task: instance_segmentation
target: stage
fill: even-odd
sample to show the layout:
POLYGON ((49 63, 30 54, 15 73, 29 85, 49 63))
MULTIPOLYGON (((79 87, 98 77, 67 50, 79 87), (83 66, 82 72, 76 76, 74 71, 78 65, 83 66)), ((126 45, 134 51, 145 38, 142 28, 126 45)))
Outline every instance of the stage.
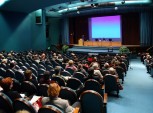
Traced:
MULTIPOLYGON (((89 54, 87 53, 96 54, 115 54, 113 55, 117 54, 120 54, 119 50, 121 46, 110 46, 112 47, 106 46, 81 46, 77 44, 70 44, 72 45, 68 47, 70 47, 68 50, 68 52, 80 53, 89 54)), ((141 49, 140 45, 121 45, 124 46, 128 47, 130 51, 136 51, 137 49, 137 51, 141 49)), ((145 48, 141 48, 144 50, 145 50, 145 48)))
POLYGON ((68 49, 68 52, 80 53, 91 54, 119 54, 120 53, 119 50, 120 47, 116 47, 118 46, 114 47, 116 46, 112 47, 108 47, 102 46, 104 47, 100 46, 102 47, 96 46, 84 46, 74 45, 73 47, 68 49))

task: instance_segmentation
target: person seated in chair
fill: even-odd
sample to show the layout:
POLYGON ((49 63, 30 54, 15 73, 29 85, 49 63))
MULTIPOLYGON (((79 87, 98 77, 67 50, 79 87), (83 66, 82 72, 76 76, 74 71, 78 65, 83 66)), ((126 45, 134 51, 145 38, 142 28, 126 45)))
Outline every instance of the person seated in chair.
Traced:
POLYGON ((65 69, 68 68, 70 68, 74 70, 75 71, 77 71, 77 69, 75 65, 74 66, 74 61, 73 60, 69 60, 68 63, 68 65, 66 65, 65 69))
POLYGON ((25 81, 29 81, 35 85, 37 88, 38 86, 38 81, 34 79, 32 75, 32 71, 28 69, 24 72, 25 77, 25 81))
POLYGON ((50 78, 51 76, 49 71, 45 71, 43 75, 43 76, 39 81, 40 84, 50 84, 52 82, 50 78))
POLYGON ((56 66, 54 70, 55 70, 55 73, 51 76, 53 77, 57 77, 55 76, 63 78, 66 82, 68 78, 63 76, 62 74, 61 76, 61 67, 60 66, 56 66))
POLYGON ((80 72, 83 73, 87 78, 88 76, 89 75, 83 67, 81 63, 79 65, 78 63, 77 72, 80 72))
POLYGON ((0 86, 4 89, 1 91, 5 94, 13 101, 18 98, 22 98, 20 94, 16 91, 12 91, 13 85, 13 79, 10 77, 5 77, 7 78, 3 78, 0 82, 0 86))
POLYGON ((58 97, 61 89, 59 85, 56 83, 51 83, 49 86, 48 91, 47 89, 48 95, 50 97, 43 97, 42 100, 42 105, 53 105, 64 111, 66 113, 73 113, 74 109, 71 105, 70 107, 68 100, 63 99, 58 97))

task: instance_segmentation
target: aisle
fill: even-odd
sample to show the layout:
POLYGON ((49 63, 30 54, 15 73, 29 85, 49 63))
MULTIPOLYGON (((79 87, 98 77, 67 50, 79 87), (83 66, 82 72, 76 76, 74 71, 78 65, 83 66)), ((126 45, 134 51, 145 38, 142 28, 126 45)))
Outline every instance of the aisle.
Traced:
POLYGON ((127 76, 125 77, 125 81, 123 85, 124 86, 124 90, 122 91, 120 91, 120 96, 119 98, 115 97, 110 97, 109 95, 108 100, 107 109, 107 113, 153 113, 153 78, 148 74, 147 74, 145 66, 141 63, 140 59, 132 59, 130 64, 133 69, 129 69, 127 73, 127 76))

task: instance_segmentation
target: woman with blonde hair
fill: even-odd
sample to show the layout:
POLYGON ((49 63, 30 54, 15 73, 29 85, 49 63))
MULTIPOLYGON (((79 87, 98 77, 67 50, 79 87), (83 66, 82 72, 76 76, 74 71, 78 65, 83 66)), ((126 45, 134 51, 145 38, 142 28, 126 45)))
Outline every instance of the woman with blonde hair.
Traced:
POLYGON ((68 63, 68 65, 66 65, 65 69, 68 68, 70 68, 74 70, 75 71, 77 71, 77 69, 75 65, 74 66, 74 61, 73 60, 69 60, 68 63))
POLYGON ((61 89, 59 85, 56 83, 51 83, 49 86, 48 91, 47 89, 48 95, 50 97, 43 97, 42 101, 42 105, 53 105, 61 109, 66 113, 73 113, 74 109, 71 105, 70 107, 68 100, 62 99, 58 97, 61 89))

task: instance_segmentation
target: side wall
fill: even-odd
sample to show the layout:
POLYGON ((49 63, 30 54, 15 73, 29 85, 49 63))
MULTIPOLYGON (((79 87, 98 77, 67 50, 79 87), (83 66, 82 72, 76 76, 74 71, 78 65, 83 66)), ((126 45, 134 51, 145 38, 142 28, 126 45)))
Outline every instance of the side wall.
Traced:
POLYGON ((33 49, 36 50, 45 49, 46 47, 45 34, 45 30, 44 26, 45 22, 44 21, 44 16, 43 19, 43 24, 39 25, 35 24, 35 14, 34 12, 29 14, 24 13, 8 12, 0 12, 0 47, 0 51, 3 50, 9 51, 12 50, 17 51, 21 51, 33 49))

